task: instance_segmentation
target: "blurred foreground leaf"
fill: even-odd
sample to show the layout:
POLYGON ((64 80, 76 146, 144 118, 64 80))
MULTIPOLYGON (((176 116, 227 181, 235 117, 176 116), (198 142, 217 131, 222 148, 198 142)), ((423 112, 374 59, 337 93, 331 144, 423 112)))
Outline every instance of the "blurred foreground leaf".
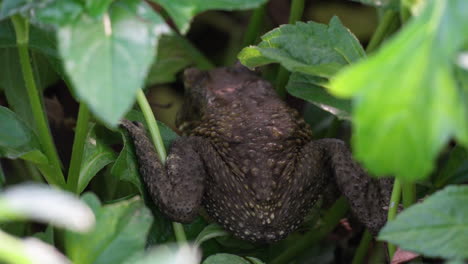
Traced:
POLYGON ((352 142, 355 155, 373 174, 380 175, 394 174, 406 180, 413 180, 425 178, 433 168, 434 159, 450 138, 454 137, 466 146, 468 142, 468 126, 466 98, 462 94, 455 80, 453 62, 459 50, 468 38, 468 2, 463 0, 429 0, 425 10, 371 57, 344 70, 333 79, 329 90, 336 95, 348 98, 353 96, 354 108, 353 118, 354 132, 352 142))
POLYGON ((468 241, 468 198, 468 186, 450 186, 434 194, 420 204, 416 204, 400 213, 394 221, 388 222, 379 235, 379 239, 398 245, 403 249, 419 253, 428 256, 435 257, 468 259, 468 253, 467 249, 468 241))
POLYGON ((255 258, 249 257, 245 257, 245 258, 235 255, 223 253, 219 253, 221 254, 217 254, 209 256, 204 262, 203 260, 203 264, 217 264, 221 263, 226 264, 263 264, 265 263, 255 258))
POLYGON ((137 90, 143 87, 146 75, 155 55, 157 43, 161 34, 166 33, 170 30, 162 18, 152 10, 147 3, 136 0, 119 0, 112 3, 108 13, 104 14, 100 20, 92 19, 84 14, 75 23, 59 28, 58 32, 60 53, 64 61, 65 68, 72 82, 77 97, 88 105, 93 114, 110 126, 115 126, 120 118, 127 112, 134 102, 137 90))

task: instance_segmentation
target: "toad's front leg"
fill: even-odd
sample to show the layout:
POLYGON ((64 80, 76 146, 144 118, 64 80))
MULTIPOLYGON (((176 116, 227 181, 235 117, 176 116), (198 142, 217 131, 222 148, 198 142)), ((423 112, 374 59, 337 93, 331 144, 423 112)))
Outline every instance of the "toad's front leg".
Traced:
POLYGON ((157 154, 141 123, 134 123, 124 119, 121 124, 129 133, 133 140, 139 164, 139 169, 144 183, 151 197, 160 210, 164 214, 173 221, 184 223, 191 222, 196 216, 200 208, 204 190, 205 169, 199 152, 206 143, 204 139, 197 137, 182 137, 175 140, 172 145, 165 164, 161 164, 157 154))

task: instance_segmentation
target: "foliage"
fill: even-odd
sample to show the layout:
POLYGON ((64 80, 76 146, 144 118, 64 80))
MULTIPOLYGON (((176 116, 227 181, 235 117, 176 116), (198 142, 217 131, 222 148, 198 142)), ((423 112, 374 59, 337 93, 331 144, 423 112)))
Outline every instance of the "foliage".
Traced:
MULTIPOLYGON (((223 228, 200 217, 190 224, 170 223, 158 210, 146 193, 140 178, 132 142, 126 132, 117 127, 122 118, 144 122, 162 162, 166 157, 166 150, 178 135, 168 126, 154 120, 152 111, 161 112, 180 102, 171 98, 167 107, 161 94, 152 109, 142 89, 151 94, 156 86, 180 87, 180 73, 189 66, 207 69, 215 66, 210 60, 220 53, 237 54, 241 63, 252 68, 260 68, 265 79, 276 80, 276 89, 311 103, 305 107, 304 116, 316 135, 338 136, 350 121, 353 129, 351 142, 354 155, 375 177, 393 175, 396 180, 389 211, 389 220, 393 219, 402 193, 405 210, 386 225, 378 238, 390 243, 388 253, 393 254, 393 244, 429 257, 442 257, 455 264, 467 258, 466 213, 468 172, 468 76, 466 55, 468 51, 468 3, 464 0, 352 0, 370 6, 381 15, 380 23, 370 39, 358 39, 341 21, 347 22, 346 15, 334 16, 325 24, 311 21, 275 26, 266 22, 268 0, 153 0, 149 1, 129 0, 0 0, 0 263, 170 263, 234 263, 307 263, 320 257, 320 243, 334 227, 347 207, 342 198, 324 213, 315 212, 300 230, 285 240, 273 245, 255 245, 232 238, 223 228), (226 40, 215 34, 207 41, 191 36, 204 29, 208 31, 223 30, 226 40), (55 188, 38 185, 10 186, 25 181, 45 182, 55 188), (243 10, 255 9, 248 24, 243 10), (67 129, 75 138, 60 141, 67 129), (24 220, 38 221, 46 225, 37 227, 24 220), (49 97, 68 93, 73 99, 49 97), (242 46, 258 37, 260 41, 252 46, 242 46), (424 202, 411 206, 417 198, 426 197, 424 202), (267 65, 275 63, 282 65, 283 70, 267 65), (285 74, 289 77, 286 86, 281 80, 285 74), (185 244, 185 240, 194 241, 193 247, 185 244), (368 40, 367 50, 360 44, 368 40), (240 37, 245 25, 244 41, 240 37)), ((353 264, 362 262, 371 240, 367 231, 358 249, 353 245, 342 252, 354 254, 353 264)), ((292 0, 290 15, 295 21, 304 10, 304 0, 292 0)), ((345 238, 328 241, 327 262, 335 257, 332 251, 343 246, 345 238)), ((349 255, 342 263, 351 263, 349 255)))

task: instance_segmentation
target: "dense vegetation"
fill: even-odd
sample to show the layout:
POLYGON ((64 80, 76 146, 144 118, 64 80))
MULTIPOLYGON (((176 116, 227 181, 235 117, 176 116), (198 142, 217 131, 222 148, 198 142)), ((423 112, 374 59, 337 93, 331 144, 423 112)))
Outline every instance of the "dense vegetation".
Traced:
POLYGON ((418 263, 448 262, 461 264, 468 255, 468 85, 468 2, 464 0, 365 0, 325 2, 297 0, 84 0, 0 0, 0 263, 174 263, 174 257, 185 263, 361 263, 385 263, 388 256, 418 263), (317 136, 348 138, 348 126, 352 128, 350 142, 354 155, 374 177, 395 177, 387 224, 375 240, 351 220, 339 222, 346 216, 347 207, 342 198, 326 209, 313 210, 302 228, 283 241, 270 245, 257 245, 233 239, 221 228, 201 217, 189 225, 168 222, 147 198, 139 177, 134 151, 127 134, 117 127, 121 118, 143 121, 148 127, 161 160, 165 160, 166 150, 176 136, 173 119, 181 100, 176 90, 181 86, 180 73, 189 65, 204 69, 233 64, 237 59, 246 66, 260 69, 264 77, 273 83, 279 95, 298 105, 317 136), (323 13, 338 14, 325 23, 323 13), (306 103, 297 102, 293 97, 304 99, 306 103), (183 245, 185 241, 195 242, 192 246, 183 245))

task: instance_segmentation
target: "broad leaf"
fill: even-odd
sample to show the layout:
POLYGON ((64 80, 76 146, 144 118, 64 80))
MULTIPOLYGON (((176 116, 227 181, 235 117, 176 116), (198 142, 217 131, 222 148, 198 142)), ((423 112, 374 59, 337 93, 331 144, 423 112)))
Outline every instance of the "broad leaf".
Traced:
POLYGON ((142 88, 148 70, 154 57, 159 36, 169 30, 163 19, 157 14, 144 2, 136 0, 121 0, 113 2, 108 12, 98 21, 91 19, 84 14, 77 23, 59 28, 58 35, 60 40, 59 49, 64 62, 65 68, 72 82, 77 97, 88 105, 93 114, 110 126, 115 126, 123 115, 133 104, 137 90, 142 88))
POLYGON ((342 119, 350 119, 351 107, 351 101, 337 98, 329 94, 324 88, 326 80, 322 78, 299 73, 292 73, 286 87, 287 91, 293 96, 304 99, 314 104, 320 108, 342 119))
POLYGON ((190 23, 193 17, 199 13, 208 10, 238 10, 249 9, 257 7, 268 1, 266 0, 150 0, 161 5, 168 13, 174 21, 178 28, 181 33, 184 34, 188 31, 190 23))
POLYGON ((4 19, 10 16, 20 13, 25 14, 29 12, 29 11, 38 7, 42 6, 48 2, 52 1, 50 0, 33 0, 35 1, 27 0, 5 0, 1 3, 0 10, 0 20, 4 19))
POLYGON ((461 93, 454 78, 452 61, 468 37, 464 32, 468 32, 468 2, 463 0, 430 0, 421 15, 415 18, 396 36, 385 44, 374 56, 344 70, 331 81, 330 90, 335 95, 345 97, 353 97, 354 107, 353 119, 354 131, 352 142, 355 155, 373 173, 377 175, 393 174, 406 180, 413 180, 425 178, 433 168, 434 159, 450 138, 454 137, 464 144, 468 145, 468 122, 466 99, 461 93))
POLYGON ((236 255, 229 254, 223 253, 219 253, 221 254, 217 254, 209 256, 204 262, 203 260, 203 264, 217 264, 221 263, 226 264, 263 264, 263 262, 255 258, 249 257, 244 258, 236 255))
POLYGON ((149 250, 140 253, 125 261, 123 264, 144 264, 165 263, 196 264, 200 264, 201 254, 199 249, 188 244, 175 245, 171 244, 165 244, 157 247, 150 248, 149 250))
POLYGON ((252 46, 244 48, 238 56, 239 60, 245 65, 249 67, 255 67, 270 63, 279 63, 291 72, 298 72, 311 75, 329 78, 345 65, 355 61, 365 56, 365 52, 356 37, 346 28, 341 23, 337 17, 333 17, 328 26, 323 24, 312 22, 305 23, 299 22, 294 25, 284 25, 269 32, 261 37, 263 39, 258 46, 252 46))
MULTIPOLYGON (((36 19, 41 22, 44 23, 62 26, 67 24, 72 23, 78 20, 84 9, 82 1, 78 0, 52 0, 45 5, 40 8, 35 8, 35 15, 34 19, 36 19)), ((103 2, 101 1, 91 1, 94 2, 103 2)))
POLYGON ((41 151, 39 141, 33 131, 11 111, 7 108, 0 106, 0 157, 4 157, 12 159, 20 158, 40 164, 47 164, 48 162, 47 158, 41 151))
POLYGON ((468 259, 468 253, 467 248, 468 242, 468 209, 466 206, 468 203, 468 186, 450 186, 434 194, 420 204, 416 204, 400 213, 395 220, 388 223, 381 231, 378 238, 397 245, 406 250, 417 252, 427 256, 449 258, 457 258, 468 259))
POLYGON ((196 245, 200 245, 204 242, 210 239, 222 236, 228 236, 229 234, 228 232, 223 229, 220 225, 216 224, 211 224, 207 226, 200 232, 195 240, 194 244, 196 245))
POLYGON ((144 205, 143 201, 137 197, 117 203, 102 206, 96 196, 88 193, 83 196, 83 200, 92 208, 96 216, 96 225, 94 230, 86 234, 79 234, 68 232, 65 235, 65 251, 73 263, 94 264, 121 263, 133 255, 143 250, 145 246, 147 233, 153 220, 151 213, 144 205))
POLYGON ((89 129, 86 141, 84 148, 83 158, 80 170, 79 178, 78 183, 78 192, 81 193, 87 186, 91 180, 102 168, 116 160, 116 155, 110 147, 106 145, 96 136, 94 124, 92 124, 89 129))

